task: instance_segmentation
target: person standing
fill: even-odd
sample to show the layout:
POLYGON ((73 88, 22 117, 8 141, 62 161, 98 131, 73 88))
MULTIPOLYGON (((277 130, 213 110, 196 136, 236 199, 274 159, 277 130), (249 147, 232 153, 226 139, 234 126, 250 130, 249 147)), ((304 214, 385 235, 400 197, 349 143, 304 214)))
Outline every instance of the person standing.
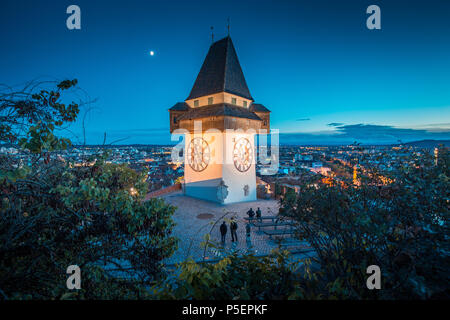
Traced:
POLYGON ((262 220, 261 217, 261 211, 259 207, 258 207, 256 211, 256 218, 261 221, 262 220))
POLYGON ((224 220, 220 227, 221 239, 222 243, 225 243, 225 241, 227 230, 226 222, 224 220))
POLYGON ((230 229, 232 238, 232 242, 237 241, 238 241, 237 236, 237 230, 238 226, 236 222, 233 217, 233 219, 231 221, 230 225, 230 229))

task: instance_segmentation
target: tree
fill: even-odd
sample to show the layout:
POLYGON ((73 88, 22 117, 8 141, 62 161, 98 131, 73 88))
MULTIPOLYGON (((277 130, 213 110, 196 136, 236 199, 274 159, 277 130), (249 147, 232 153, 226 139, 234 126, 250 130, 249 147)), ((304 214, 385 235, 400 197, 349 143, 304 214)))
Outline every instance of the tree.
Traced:
POLYGON ((326 184, 304 180, 299 193, 289 190, 281 200, 280 214, 296 221, 298 238, 308 241, 317 254, 313 260, 305 259, 302 266, 291 262, 287 252, 277 250, 267 257, 231 254, 215 264, 201 264, 190 261, 181 262, 177 273, 167 276, 161 263, 175 251, 177 240, 171 236, 174 208, 157 199, 143 202, 147 187, 142 176, 126 166, 107 163, 108 153, 98 154, 80 166, 50 157, 50 152, 69 146, 70 141, 53 133, 67 122, 73 122, 78 114, 78 105, 74 103, 67 105, 61 102, 61 96, 76 85, 76 81, 62 81, 53 92, 44 90, 0 94, 1 141, 19 145, 33 161, 26 163, 11 155, 0 157, 0 296, 5 299, 57 299, 61 298, 98 299, 337 299, 389 299, 448 298, 450 285, 448 274, 450 267, 448 234, 449 202, 449 154, 446 148, 441 147, 438 162, 429 155, 410 152, 387 172, 367 167, 358 187, 344 183, 326 184), (70 292, 66 287, 66 268, 74 264, 80 265, 82 274, 82 290, 70 292), (368 265, 377 265, 381 268, 382 290, 369 290, 366 286, 368 265))
POLYGON ((68 105, 62 103, 62 95, 77 84, 76 80, 59 82, 55 91, 40 90, 37 94, 32 91, 10 92, 0 95, 1 126, 0 141, 19 145, 27 156, 34 161, 26 163, 11 156, 3 156, 0 160, 0 293, 4 299, 20 299, 97 298, 101 299, 120 298, 142 298, 149 295, 145 287, 152 284, 163 276, 162 261, 175 251, 177 240, 171 236, 173 208, 157 198, 144 202, 147 187, 142 176, 125 166, 107 163, 108 153, 97 155, 80 166, 73 163, 51 158, 49 152, 67 147, 71 142, 67 139, 55 136, 55 129, 75 120, 78 114, 78 105, 72 102, 68 105), (77 265, 81 268, 82 280, 82 290, 70 292, 66 287, 66 270, 69 265, 77 265))
POLYGON ((50 91, 44 88, 47 83, 30 82, 22 90, 17 91, 13 88, 6 87, 0 93, 0 142, 5 143, 18 144, 36 154, 67 147, 70 143, 69 139, 55 137, 54 133, 55 129, 60 128, 65 124, 74 122, 79 112, 79 104, 74 102, 68 104, 62 103, 61 94, 65 93, 76 86, 78 80, 65 80, 56 85, 55 89, 50 91))
POLYGON ((316 252, 320 269, 314 273, 317 279, 308 283, 315 293, 330 298, 347 299, 389 299, 448 298, 450 285, 448 274, 450 268, 448 231, 449 205, 449 158, 447 150, 443 149, 440 153, 440 162, 435 166, 430 155, 420 155, 413 153, 400 161, 397 168, 388 172, 379 172, 371 169, 371 175, 363 179, 360 187, 347 186, 340 184, 330 186, 324 185, 317 187, 305 186, 297 196, 294 205, 291 199, 282 203, 283 214, 294 219, 297 223, 299 237, 309 242, 316 252), (367 267, 374 264, 381 268, 382 290, 368 290, 365 284, 368 276, 366 272, 367 267), (384 185, 380 183, 382 176, 389 178, 389 183, 384 185))
POLYGON ((296 272, 298 267, 297 263, 289 262, 287 251, 274 251, 271 255, 264 257, 257 257, 253 255, 245 255, 241 257, 234 253, 214 264, 200 264, 191 260, 181 263, 179 267, 180 271, 179 276, 165 280, 152 288, 152 295, 160 299, 165 299, 226 300, 270 300, 287 299, 293 291, 300 275, 296 272))

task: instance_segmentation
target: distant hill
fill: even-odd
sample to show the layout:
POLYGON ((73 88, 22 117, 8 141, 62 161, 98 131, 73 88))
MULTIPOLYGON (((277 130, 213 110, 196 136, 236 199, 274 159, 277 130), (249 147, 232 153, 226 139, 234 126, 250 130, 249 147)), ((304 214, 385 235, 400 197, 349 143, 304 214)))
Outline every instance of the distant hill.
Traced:
POLYGON ((414 147, 431 149, 436 147, 442 144, 443 145, 446 147, 450 147, 450 140, 434 140, 428 139, 430 140, 424 140, 408 142, 409 143, 403 143, 403 145, 413 146, 414 147))

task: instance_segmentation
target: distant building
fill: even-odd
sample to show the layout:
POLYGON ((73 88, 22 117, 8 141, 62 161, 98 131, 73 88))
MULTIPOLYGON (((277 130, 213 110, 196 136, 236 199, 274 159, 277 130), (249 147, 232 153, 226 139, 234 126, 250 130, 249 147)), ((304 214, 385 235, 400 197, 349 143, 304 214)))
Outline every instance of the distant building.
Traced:
POLYGON ((436 147, 434 149, 434 154, 435 166, 439 165, 438 164, 439 156, 439 149, 440 148, 436 147))
POLYGON ((311 168, 310 171, 316 173, 321 174, 325 176, 329 176, 331 173, 331 168, 327 167, 313 167, 315 168, 311 168))
POLYGON ((313 161, 313 157, 312 155, 308 155, 296 154, 295 156, 295 160, 298 161, 313 161))
POLYGON ((358 170, 360 170, 360 166, 358 164, 353 167, 353 183, 354 185, 358 185, 358 186, 360 185, 360 181, 358 177, 358 170))
POLYGON ((323 166, 322 162, 318 161, 319 162, 313 162, 311 165, 312 168, 319 168, 323 166))

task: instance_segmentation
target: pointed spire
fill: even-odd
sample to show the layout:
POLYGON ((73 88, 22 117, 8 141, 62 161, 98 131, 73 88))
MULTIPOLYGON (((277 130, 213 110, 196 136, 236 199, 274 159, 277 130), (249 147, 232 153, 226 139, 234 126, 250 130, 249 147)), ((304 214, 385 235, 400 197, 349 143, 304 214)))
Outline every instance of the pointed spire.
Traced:
POLYGON ((231 93, 250 100, 253 100, 248 88, 234 47, 230 37, 226 37, 212 44, 205 59, 189 96, 186 100, 194 99, 199 97, 213 94, 223 92, 231 93))

